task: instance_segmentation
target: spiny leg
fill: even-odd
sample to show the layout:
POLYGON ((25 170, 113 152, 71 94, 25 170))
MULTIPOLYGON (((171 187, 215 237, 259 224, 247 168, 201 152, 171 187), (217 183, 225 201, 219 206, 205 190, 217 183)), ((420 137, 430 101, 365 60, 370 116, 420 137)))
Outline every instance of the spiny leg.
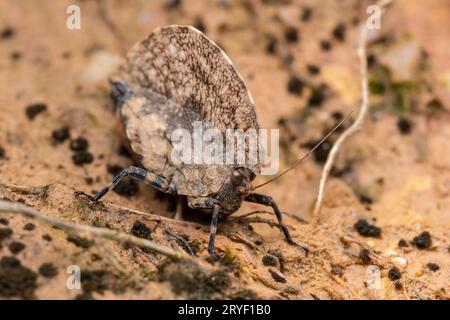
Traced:
MULTIPOLYGON (((121 180, 127 176, 142 182, 163 192, 172 194, 176 194, 176 188, 171 184, 169 184, 165 178, 154 174, 143 169, 138 167, 130 166, 122 171, 112 179, 110 183, 93 196, 88 196, 94 201, 98 201, 104 196, 111 190, 119 184, 121 180)), ((85 192, 76 192, 75 195, 85 195, 85 192)))
POLYGON ((281 229, 285 236, 286 240, 290 243, 298 246, 305 250, 306 254, 308 254, 310 250, 307 246, 300 244, 293 240, 287 227, 283 222, 282 218, 282 214, 273 198, 269 196, 264 195, 255 193, 250 193, 245 199, 245 201, 256 203, 272 207, 278 220, 281 229))
POLYGON ((215 250, 215 241, 217 230, 218 221, 220 209, 219 205, 214 205, 212 214, 212 218, 208 246, 208 251, 211 256, 216 256, 217 254, 215 250))
POLYGON ((191 208, 196 209, 212 209, 212 217, 210 231, 208 246, 208 251, 211 256, 217 257, 218 255, 215 249, 215 242, 217 230, 219 214, 220 214, 220 207, 216 200, 212 198, 204 197, 200 197, 198 198, 193 198, 189 199, 188 203, 191 208))

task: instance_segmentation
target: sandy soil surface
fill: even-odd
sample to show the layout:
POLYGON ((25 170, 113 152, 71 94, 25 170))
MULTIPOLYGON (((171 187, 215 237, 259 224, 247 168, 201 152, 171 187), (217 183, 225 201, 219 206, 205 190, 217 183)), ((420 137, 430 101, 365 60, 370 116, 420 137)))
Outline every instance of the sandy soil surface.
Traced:
MULTIPOLYGON (((243 1, 175 1, 79 1, 82 17, 81 31, 66 29, 66 7, 74 1, 0 1, 0 198, 22 202, 44 213, 82 224, 105 227, 142 236, 179 251, 187 250, 182 242, 167 233, 183 238, 199 258, 195 262, 173 261, 133 246, 75 236, 41 223, 10 214, 0 215, 0 298, 72 299, 76 298, 153 299, 214 298, 257 299, 449 299, 450 289, 450 53, 449 46, 450 4, 445 0, 397 0, 390 8, 378 33, 372 37, 369 48, 371 111, 363 130, 345 144, 328 185, 319 228, 314 228, 291 217, 285 218, 294 238, 312 248, 309 255, 285 242, 279 228, 247 219, 221 222, 216 244, 221 260, 212 262, 207 253, 209 219, 190 212, 185 215, 186 221, 173 220, 176 201, 140 184, 127 181, 97 205, 73 196, 76 189, 91 193, 105 186, 116 171, 133 163, 121 148, 109 95, 108 78, 121 63, 126 50, 157 27, 172 24, 191 24, 202 30, 225 50, 247 83, 255 100, 261 128, 279 128, 282 145, 280 168, 286 168, 317 141, 342 117, 360 106, 358 60, 356 54, 358 23, 367 14, 365 1, 291 1, 287 0, 243 1), (80 266, 82 287, 78 291, 66 288, 68 266, 80 266)), ((272 196, 283 210, 310 219, 324 158, 338 132, 299 168, 259 191, 272 196)), ((245 204, 235 216, 263 207, 245 204)), ((259 216, 275 221, 273 214, 259 216)), ((263 182, 268 177, 258 177, 256 182, 263 182)))

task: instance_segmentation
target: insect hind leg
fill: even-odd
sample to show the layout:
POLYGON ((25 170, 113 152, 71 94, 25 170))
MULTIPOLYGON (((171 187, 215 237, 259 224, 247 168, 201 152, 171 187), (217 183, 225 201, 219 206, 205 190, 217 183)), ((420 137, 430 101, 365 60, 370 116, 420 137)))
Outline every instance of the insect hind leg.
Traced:
POLYGON ((308 254, 310 250, 306 245, 300 244, 293 240, 287 227, 284 223, 282 219, 282 214, 272 197, 256 193, 250 193, 245 199, 245 201, 256 203, 272 207, 276 216, 281 229, 287 241, 291 244, 297 245, 303 249, 308 254))
MULTIPOLYGON (((143 169, 138 167, 130 166, 122 171, 112 179, 110 183, 93 196, 88 196, 94 201, 98 201, 110 191, 119 184, 122 179, 126 177, 129 177, 142 182, 165 193, 176 194, 176 189, 174 185, 168 183, 164 177, 156 175, 143 169)), ((82 192, 77 192, 74 194, 78 195, 85 194, 82 192)))

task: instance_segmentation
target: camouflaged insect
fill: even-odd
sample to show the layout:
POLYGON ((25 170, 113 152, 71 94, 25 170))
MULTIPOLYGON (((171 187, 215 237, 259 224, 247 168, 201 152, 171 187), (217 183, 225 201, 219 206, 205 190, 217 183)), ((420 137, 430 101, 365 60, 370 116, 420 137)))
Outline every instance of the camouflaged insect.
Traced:
POLYGON ((134 154, 139 167, 129 167, 116 176, 111 183, 91 198, 96 202, 118 184, 123 177, 128 176, 144 182, 161 191, 167 193, 186 196, 191 208, 212 211, 212 221, 208 250, 213 255, 218 218, 223 218, 237 211, 243 201, 254 202, 273 207, 281 228, 289 242, 295 244, 282 220, 281 212, 271 197, 253 193, 251 182, 260 171, 261 164, 245 165, 192 164, 182 163, 178 166, 170 159, 173 148, 170 137, 174 129, 184 128, 192 132, 194 121, 201 121, 204 129, 211 128, 219 129, 224 134, 226 129, 259 130, 253 99, 241 77, 225 53, 201 32, 190 26, 179 26, 175 25, 156 29, 145 39, 134 46, 128 53, 126 64, 121 68, 117 77, 112 81, 112 96, 118 110, 129 145, 134 154))

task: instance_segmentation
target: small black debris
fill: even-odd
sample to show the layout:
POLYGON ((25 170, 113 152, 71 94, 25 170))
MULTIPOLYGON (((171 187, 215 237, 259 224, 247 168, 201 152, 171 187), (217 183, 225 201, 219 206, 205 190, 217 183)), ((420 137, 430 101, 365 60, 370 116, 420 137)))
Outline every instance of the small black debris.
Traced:
POLYGON ((204 23, 202 19, 199 16, 195 21, 193 25, 195 28, 204 33, 206 32, 206 28, 204 23))
POLYGON ((359 253, 359 257, 361 260, 363 264, 370 264, 371 261, 370 252, 368 249, 362 248, 359 253))
POLYGON ((375 226, 368 223, 366 219, 360 219, 355 223, 354 227, 359 234, 365 237, 372 237, 377 238, 381 237, 381 228, 375 226))
POLYGON ((308 106, 311 107, 317 107, 322 105, 322 104, 325 100, 327 96, 328 86, 324 84, 321 84, 321 85, 312 89, 312 91, 311 95, 308 100, 308 106))
POLYGON ((5 158, 6 152, 4 148, 0 146, 0 159, 1 159, 5 158))
POLYGON ((107 168, 108 173, 109 173, 114 176, 117 176, 123 169, 124 168, 118 165, 112 165, 108 164, 106 168, 107 168))
POLYGON ((401 277, 401 273, 399 269, 395 267, 392 267, 388 272, 388 277, 391 281, 395 281, 400 279, 401 277))
POLYGON ((78 137, 70 142, 70 149, 73 151, 84 151, 88 149, 89 145, 89 143, 87 139, 83 137, 78 137))
POLYGON ((23 228, 23 229, 27 231, 31 231, 35 229, 35 225, 32 223, 26 223, 23 228))
POLYGON ((267 254, 263 256, 262 261, 265 266, 269 266, 278 267, 280 264, 278 258, 273 255, 269 254, 267 254))
POLYGON ((320 46, 323 51, 327 51, 331 50, 332 47, 331 42, 330 42, 326 40, 322 40, 320 43, 320 46))
POLYGON ((137 237, 151 240, 152 239, 151 234, 151 230, 143 223, 139 221, 135 221, 131 229, 131 233, 135 236, 137 237))
POLYGON ((86 249, 90 248, 93 244, 93 241, 85 238, 73 235, 69 235, 67 238, 68 241, 72 243, 78 247, 86 249))
POLYGON ((7 257, 3 257, 0 261, 0 267, 3 268, 15 268, 21 266, 21 264, 20 260, 15 257, 11 256, 5 256, 7 257))
POLYGON ((289 93, 297 95, 301 95, 303 91, 304 86, 304 82, 298 77, 294 75, 292 75, 289 80, 288 82, 287 89, 289 93))
POLYGON ((405 135, 410 133, 412 129, 412 125, 411 121, 405 118, 401 117, 397 122, 397 126, 400 132, 405 135))
POLYGON ((285 31, 284 36, 285 34, 285 38, 288 43, 294 43, 298 42, 299 38, 298 29, 294 27, 288 27, 285 31))
POLYGON ((12 53, 11 51, 10 58, 10 59, 14 61, 18 60, 22 57, 22 53, 19 51, 13 51, 12 53))
POLYGON ((1 32, 0 34, 0 38, 5 39, 7 39, 13 37, 15 33, 15 30, 13 28, 9 27, 5 27, 1 32))
POLYGON ((400 281, 396 281, 394 285, 395 289, 397 290, 401 290, 403 289, 403 285, 400 281))
POLYGON ((314 75, 318 75, 320 72, 320 68, 316 65, 312 64, 308 64, 307 67, 307 71, 308 69, 309 74, 314 75))
POLYGON ((52 137, 55 142, 60 143, 64 142, 66 140, 70 137, 70 132, 68 127, 63 127, 59 129, 55 129, 52 133, 52 137))
POLYGON ((278 282, 284 283, 288 282, 287 281, 283 274, 276 270, 271 268, 272 269, 269 269, 270 274, 271 274, 273 279, 278 282))
POLYGON ((346 26, 342 23, 340 23, 333 29, 332 34, 334 38, 341 42, 345 41, 346 33, 346 26))
POLYGON ((301 21, 306 22, 310 20, 312 16, 313 12, 313 9, 309 7, 303 7, 302 10, 301 15, 300 17, 301 21))
POLYGON ((51 278, 55 277, 58 273, 58 272, 55 266, 51 263, 43 263, 39 268, 38 270, 41 275, 46 278, 51 278))
POLYGON ((369 205, 373 204, 373 198, 366 194, 359 192, 357 195, 359 200, 362 204, 366 204, 369 205))
POLYGON ((338 122, 340 122, 343 118, 343 114, 341 112, 337 111, 336 111, 331 114, 332 118, 338 122))
POLYGON ((30 299, 34 298, 34 292, 37 287, 37 274, 28 268, 22 266, 20 261, 13 257, 3 257, 0 261, 0 297, 20 297, 26 299, 30 299))
POLYGON ((36 116, 43 112, 47 110, 47 105, 43 103, 35 103, 37 104, 32 104, 27 107, 26 110, 26 116, 27 116, 29 120, 34 120, 36 116))
POLYGON ((72 160, 75 165, 79 166, 83 166, 84 164, 88 164, 92 163, 94 159, 92 154, 88 151, 77 151, 79 152, 74 153, 72 157, 72 160))
POLYGON ((137 194, 139 190, 139 187, 136 181, 132 180, 128 178, 128 180, 123 180, 115 187, 113 189, 114 192, 122 196, 129 197, 131 197, 137 194))
POLYGON ((271 37, 268 41, 266 45, 266 52, 269 54, 273 55, 275 54, 277 50, 278 42, 276 38, 275 37, 271 37))
POLYGON ((440 268, 440 266, 438 264, 434 263, 429 263, 428 262, 427 267, 429 270, 434 272, 439 270, 440 268))
POLYGON ((14 241, 10 243, 9 248, 9 249, 12 254, 16 254, 22 251, 25 247, 25 245, 23 243, 15 241, 14 241))
POLYGON ((49 242, 52 241, 52 237, 50 235, 46 234, 45 233, 42 237, 42 239, 49 242))
POLYGON ((84 179, 87 185, 92 185, 94 181, 95 180, 91 177, 85 177, 84 179))
POLYGON ((9 224, 9 221, 5 218, 0 218, 0 224, 7 225, 9 224))
POLYGON ((409 246, 406 240, 404 239, 400 239, 398 243, 398 246, 401 247, 407 247, 409 246))
POLYGON ((426 231, 424 231, 419 235, 413 238, 412 244, 418 248, 421 249, 426 249, 432 246, 432 241, 430 233, 426 231))
POLYGON ((132 158, 132 153, 131 155, 130 149, 122 145, 120 145, 118 149, 118 154, 120 155, 128 158, 132 158))
POLYGON ((171 10, 175 10, 179 8, 182 4, 182 0, 169 0, 166 4, 166 9, 171 10))
POLYGON ((12 229, 8 228, 0 228, 0 241, 1 241, 11 236, 13 233, 12 229))
POLYGON ((377 61, 377 59, 375 55, 373 54, 369 54, 367 57, 367 64, 369 68, 370 68, 376 65, 377 61))

